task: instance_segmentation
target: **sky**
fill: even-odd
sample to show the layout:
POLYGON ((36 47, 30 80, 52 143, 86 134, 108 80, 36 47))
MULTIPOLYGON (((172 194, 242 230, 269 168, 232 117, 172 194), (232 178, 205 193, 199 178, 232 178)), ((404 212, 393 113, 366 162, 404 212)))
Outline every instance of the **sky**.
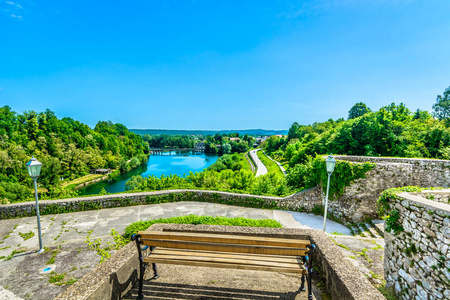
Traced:
POLYGON ((373 111, 390 104, 403 102, 411 110, 431 110, 437 96, 450 86, 450 1, 376 0, 285 1, 277 0, 214 0, 76 1, 0 0, 0 106, 9 105, 15 112, 53 110, 59 118, 70 117, 93 127, 99 121, 109 120, 131 128, 178 129, 288 129, 294 121, 305 125, 330 119, 347 118, 349 109, 357 102, 365 102, 373 111))

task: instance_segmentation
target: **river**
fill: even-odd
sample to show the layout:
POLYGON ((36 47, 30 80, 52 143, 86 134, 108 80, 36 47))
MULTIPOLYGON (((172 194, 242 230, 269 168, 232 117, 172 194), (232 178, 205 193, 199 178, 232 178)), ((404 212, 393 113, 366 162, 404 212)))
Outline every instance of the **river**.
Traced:
POLYGON ((108 193, 117 193, 125 191, 125 184, 133 175, 142 175, 144 178, 150 175, 154 175, 158 177, 162 175, 168 175, 173 174, 181 176, 188 175, 190 171, 195 172, 199 172, 216 162, 219 156, 214 155, 185 153, 181 154, 173 152, 169 155, 167 152, 161 155, 151 155, 146 165, 141 166, 128 172, 108 180, 93 184, 85 188, 78 190, 80 195, 86 195, 99 194, 103 187, 108 193))

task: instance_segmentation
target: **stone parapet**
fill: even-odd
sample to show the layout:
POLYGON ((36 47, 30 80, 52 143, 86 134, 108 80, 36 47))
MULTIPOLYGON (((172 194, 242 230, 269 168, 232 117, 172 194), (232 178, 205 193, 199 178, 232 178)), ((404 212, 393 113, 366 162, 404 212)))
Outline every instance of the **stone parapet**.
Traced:
MULTIPOLYGON (((367 157, 357 156, 334 156, 338 160, 343 160, 355 163, 373 162, 377 165, 371 170, 367 172, 365 178, 357 179, 348 186, 344 188, 344 194, 337 199, 329 202, 329 211, 344 221, 361 222, 367 219, 378 218, 376 203, 383 191, 392 188, 408 186, 431 187, 450 187, 450 161, 444 160, 420 159, 396 158, 367 157)), ((439 199, 445 196, 434 196, 439 199)))
MULTIPOLYGON (((385 232, 385 277, 387 286, 392 288, 400 299, 425 299, 429 300, 440 299, 450 299, 450 205, 421 197, 427 193, 413 195, 409 193, 400 193, 396 199, 390 199, 388 204, 391 216, 398 213, 397 226, 401 225, 405 229, 396 234, 385 232)), ((450 190, 440 192, 437 194, 449 196, 450 190)), ((426 191, 435 193, 437 191, 426 191)))
MULTIPOLYGON (((39 207, 41 215, 50 214, 73 212, 106 208, 140 205, 181 201, 195 201, 228 204, 250 207, 269 208, 274 208, 298 211, 311 211, 315 205, 321 205, 321 195, 320 188, 316 187, 285 197, 274 197, 232 193, 215 191, 201 190, 173 190, 150 192, 117 194, 78 198, 39 201, 39 207)), ((35 201, 31 202, 24 202, 4 205, 0 205, 0 219, 4 219, 29 216, 35 216, 35 201)))

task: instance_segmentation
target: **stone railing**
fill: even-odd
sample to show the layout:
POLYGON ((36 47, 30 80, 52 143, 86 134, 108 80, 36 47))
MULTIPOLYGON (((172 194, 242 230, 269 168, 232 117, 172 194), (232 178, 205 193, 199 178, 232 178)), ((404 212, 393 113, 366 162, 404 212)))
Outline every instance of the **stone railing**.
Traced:
MULTIPOLYGON (((397 210, 398 214, 397 226, 402 226, 404 230, 397 234, 385 232, 385 256, 384 260, 386 285, 392 288, 400 299, 450 299, 450 205, 434 201, 421 197, 419 193, 415 195, 408 193, 400 193, 396 199, 390 199, 388 206, 392 216, 397 210)), ((446 194, 448 200, 450 189, 441 191, 426 191, 420 194, 424 197, 432 193, 442 195, 446 194)))
MULTIPOLYGON (((182 201, 195 201, 228 204, 248 207, 267 208, 275 208, 296 211, 311 211, 315 205, 320 205, 322 200, 320 187, 316 187, 285 197, 273 197, 202 190, 172 190, 152 192, 115 194, 109 195, 78 198, 54 200, 45 200, 39 202, 39 208, 42 215, 92 210, 106 208, 151 204, 182 201)), ((18 217, 35 216, 35 201, 31 202, 24 202, 4 205, 0 205, 0 219, 5 219, 18 217)))
POLYGON ((366 219, 377 218, 377 208, 376 203, 383 191, 392 188, 407 186, 432 187, 450 187, 450 161, 444 160, 420 159, 396 158, 366 157, 358 156, 336 156, 336 160, 343 160, 355 163, 372 162, 377 164, 372 170, 367 172, 365 178, 357 179, 344 189, 344 194, 334 201, 329 201, 329 210, 335 215, 345 221, 361 222, 366 219))

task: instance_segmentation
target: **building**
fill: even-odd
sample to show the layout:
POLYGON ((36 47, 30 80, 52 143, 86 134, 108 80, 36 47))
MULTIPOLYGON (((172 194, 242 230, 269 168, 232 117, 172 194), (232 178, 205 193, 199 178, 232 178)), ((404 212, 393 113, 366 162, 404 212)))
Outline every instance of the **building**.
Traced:
POLYGON ((199 142, 195 144, 195 151, 205 151, 205 143, 203 142, 199 142))

